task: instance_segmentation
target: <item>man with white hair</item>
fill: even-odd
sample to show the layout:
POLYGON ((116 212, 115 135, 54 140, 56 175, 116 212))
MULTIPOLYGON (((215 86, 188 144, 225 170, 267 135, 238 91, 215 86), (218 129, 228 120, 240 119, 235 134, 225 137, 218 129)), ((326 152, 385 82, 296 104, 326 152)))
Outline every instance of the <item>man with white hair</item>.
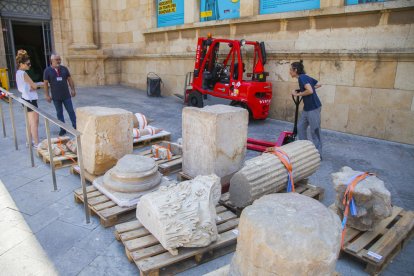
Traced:
MULTIPOLYGON (((76 128, 76 117, 73 106, 71 98, 76 96, 76 93, 73 79, 72 79, 69 71, 66 67, 61 65, 61 59, 60 55, 56 54, 51 54, 51 66, 47 67, 44 71, 44 82, 45 98, 49 103, 53 100, 56 110, 58 119, 64 123, 63 106, 64 106, 69 115, 73 128, 77 129, 76 128), (49 85, 50 83, 51 95, 50 97, 49 90, 49 85), (68 90, 70 85, 70 91, 68 90)), ((65 130, 61 128, 58 136, 62 136, 66 134, 65 130)))

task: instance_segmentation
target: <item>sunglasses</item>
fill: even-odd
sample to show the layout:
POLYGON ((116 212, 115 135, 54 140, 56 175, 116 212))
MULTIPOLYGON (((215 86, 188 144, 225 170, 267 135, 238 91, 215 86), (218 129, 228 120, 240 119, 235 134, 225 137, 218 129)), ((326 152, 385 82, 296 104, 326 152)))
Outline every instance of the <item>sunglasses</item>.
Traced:
POLYGON ((31 66, 31 63, 29 62, 24 64, 27 64, 25 65, 31 66))

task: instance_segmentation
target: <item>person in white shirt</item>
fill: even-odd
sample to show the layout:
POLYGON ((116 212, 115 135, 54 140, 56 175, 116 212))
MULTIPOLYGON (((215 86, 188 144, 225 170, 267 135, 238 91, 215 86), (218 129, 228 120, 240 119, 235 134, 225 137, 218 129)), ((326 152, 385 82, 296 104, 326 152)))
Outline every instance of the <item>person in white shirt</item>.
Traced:
MULTIPOLYGON (((42 83, 34 83, 26 72, 26 71, 30 69, 31 64, 29 56, 25 50, 19 50, 16 57, 16 61, 18 69, 16 73, 16 82, 18 91, 22 93, 22 99, 28 102, 34 106, 38 107, 37 101, 38 99, 38 95, 36 89, 42 85, 42 83)), ((32 109, 28 108, 28 121, 34 147, 37 148, 39 141, 38 133, 39 117, 38 113, 32 111, 32 109)))

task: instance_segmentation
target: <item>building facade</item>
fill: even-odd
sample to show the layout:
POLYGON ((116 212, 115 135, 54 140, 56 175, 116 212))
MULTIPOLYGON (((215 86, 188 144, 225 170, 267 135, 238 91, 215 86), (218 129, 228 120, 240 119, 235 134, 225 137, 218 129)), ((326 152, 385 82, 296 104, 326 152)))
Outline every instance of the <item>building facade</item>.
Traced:
MULTIPOLYGON (((307 73, 317 79, 323 86, 318 91, 323 104, 322 113, 322 128, 409 144, 414 144, 414 0, 379 1, 337 0, 304 1, 230 0, 237 8, 220 8, 217 3, 226 1, 188 0, 50 0, 51 49, 61 54, 78 85, 88 86, 121 84, 146 89, 146 77, 149 72, 155 72, 162 78, 164 85, 162 91, 163 95, 183 94, 185 74, 193 70, 197 38, 211 33, 215 37, 264 41, 267 49, 267 59, 266 70, 273 85, 273 95, 270 117, 281 120, 293 121, 294 105, 290 96, 290 90, 298 88, 297 81, 289 76, 289 63, 303 59, 307 73), (291 6, 282 4, 290 1, 291 6)), ((7 43, 0 41, 0 66, 6 66, 7 43)))

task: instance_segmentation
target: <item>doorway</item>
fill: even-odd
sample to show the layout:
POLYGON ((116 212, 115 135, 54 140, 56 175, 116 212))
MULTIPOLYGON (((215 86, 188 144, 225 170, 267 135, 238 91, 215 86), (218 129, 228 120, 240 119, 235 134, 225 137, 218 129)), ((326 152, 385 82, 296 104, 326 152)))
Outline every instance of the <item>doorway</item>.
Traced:
POLYGON ((32 64, 30 70, 27 71, 28 74, 34 82, 43 81, 43 71, 46 67, 46 63, 44 47, 43 42, 42 27, 41 25, 22 23, 17 22, 12 24, 13 34, 15 49, 16 54, 19 49, 25 49, 30 57, 31 63, 32 64))
POLYGON ((37 20, 29 21, 24 21, 8 19, 3 19, 2 22, 6 56, 10 85, 12 87, 16 87, 15 78, 15 74, 17 67, 15 61, 16 54, 19 49, 23 49, 27 51, 32 65, 28 73, 34 82, 43 81, 43 70, 47 67, 52 49, 52 44, 50 28, 50 21, 37 20))

